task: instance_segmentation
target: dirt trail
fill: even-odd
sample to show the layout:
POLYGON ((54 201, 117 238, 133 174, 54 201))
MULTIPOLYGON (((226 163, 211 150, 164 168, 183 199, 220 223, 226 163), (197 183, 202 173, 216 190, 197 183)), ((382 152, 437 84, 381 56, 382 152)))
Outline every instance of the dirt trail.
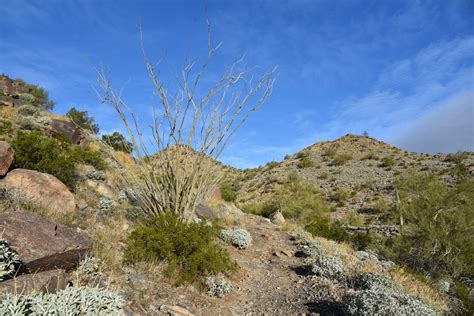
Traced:
POLYGON ((305 258, 298 255, 299 249, 296 239, 276 225, 261 217, 247 215, 241 218, 242 225, 251 233, 253 239, 252 246, 242 251, 229 246, 229 251, 232 259, 236 261, 239 267, 238 271, 231 280, 235 289, 223 298, 215 298, 190 287, 182 288, 172 288, 166 286, 166 291, 162 287, 161 295, 157 294, 153 299, 164 298, 156 300, 148 310, 148 314, 155 314, 154 310, 159 314, 159 306, 164 304, 168 306, 180 306, 197 315, 308 315, 321 313, 323 315, 339 315, 337 303, 331 303, 332 289, 335 285, 321 283, 321 278, 317 278, 307 274, 305 258))

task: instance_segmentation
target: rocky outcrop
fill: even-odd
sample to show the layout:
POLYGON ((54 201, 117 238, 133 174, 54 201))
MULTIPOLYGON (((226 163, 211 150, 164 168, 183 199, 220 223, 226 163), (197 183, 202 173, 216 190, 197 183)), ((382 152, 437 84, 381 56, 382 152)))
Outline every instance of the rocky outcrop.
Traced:
POLYGON ((31 170, 21 169, 15 169, 10 171, 4 179, 0 180, 0 186, 4 187, 8 190, 16 190, 23 199, 37 207, 60 214, 69 214, 75 211, 75 203, 74 196, 62 182, 52 175, 31 170))
POLYGON ((397 235, 401 232, 400 231, 398 226, 376 225, 371 225, 373 226, 363 227, 347 226, 343 227, 347 232, 354 233, 363 233, 365 234, 373 232, 387 236, 393 236, 397 235))
POLYGON ((278 211, 273 213, 269 216, 270 221, 274 224, 281 225, 285 223, 285 219, 282 213, 278 211))
POLYGON ((0 141, 0 177, 1 177, 5 176, 9 169, 13 161, 14 155, 14 151, 12 147, 8 143, 4 141, 0 141))
POLYGON ((0 215, 0 231, 3 232, 2 238, 8 241, 9 247, 19 255, 23 267, 22 271, 28 273, 34 273, 51 270, 62 269, 67 271, 75 267, 91 248, 91 240, 86 234, 75 229, 56 224, 47 219, 32 213, 21 211, 6 213, 0 215))
POLYGON ((68 138, 73 144, 80 145, 84 144, 86 140, 86 136, 81 128, 70 122, 61 120, 53 119, 49 126, 47 133, 51 136, 61 134, 68 138))
POLYGON ((15 278, 0 283, 0 295, 8 293, 17 293, 28 294, 33 292, 50 293, 54 293, 67 287, 66 275, 64 270, 50 270, 48 271, 43 271, 38 273, 21 275, 15 278))

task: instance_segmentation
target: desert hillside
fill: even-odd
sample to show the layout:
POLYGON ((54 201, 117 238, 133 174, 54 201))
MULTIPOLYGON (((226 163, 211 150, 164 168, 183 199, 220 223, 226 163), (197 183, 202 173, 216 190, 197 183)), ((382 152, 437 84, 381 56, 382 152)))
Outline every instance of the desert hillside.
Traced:
POLYGON ((434 315, 444 313, 470 313, 474 299, 472 265, 474 152, 432 155, 406 152, 367 136, 347 135, 333 141, 317 143, 279 162, 270 162, 261 168, 240 170, 215 161, 188 148, 170 147, 179 166, 180 173, 153 173, 170 156, 157 154, 138 159, 130 142, 121 134, 100 135, 99 127, 87 112, 71 109, 66 116, 54 114, 47 92, 36 85, 0 76, 0 315, 42 314, 55 315, 418 315, 434 315), (170 205, 177 200, 178 184, 192 190, 198 185, 184 175, 203 166, 219 179, 186 220, 169 211, 151 215, 149 205, 157 204, 158 188, 171 177, 170 205), (444 244, 447 234, 452 237, 452 243, 444 244), (175 179, 176 174, 187 180, 175 179))

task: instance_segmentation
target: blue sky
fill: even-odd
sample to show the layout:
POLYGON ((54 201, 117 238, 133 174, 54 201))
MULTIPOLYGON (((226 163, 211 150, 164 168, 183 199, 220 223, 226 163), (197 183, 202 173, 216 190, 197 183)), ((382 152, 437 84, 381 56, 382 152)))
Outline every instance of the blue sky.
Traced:
MULTIPOLYGON (((411 151, 428 152, 449 152, 474 149, 474 2, 469 0, 433 1, 277 1, 222 1, 207 1, 207 13, 213 28, 214 42, 222 41, 223 45, 210 69, 207 80, 213 81, 227 63, 245 53, 247 65, 257 65, 263 68, 278 65, 278 75, 273 94, 265 106, 248 121, 233 139, 221 160, 237 167, 254 167, 272 160, 278 160, 318 141, 335 139, 348 133, 362 134, 365 130, 372 136, 411 151)), ((144 31, 146 50, 155 61, 166 51, 166 67, 173 70, 181 65, 185 55, 201 57, 206 53, 206 26, 204 18, 205 1, 91 1, 48 1, 0 0, 0 72, 43 86, 57 103, 55 112, 64 113, 73 106, 87 111, 97 119, 103 133, 122 129, 112 109, 99 104, 94 91, 96 80, 94 68, 102 64, 110 68, 115 82, 122 87, 127 100, 145 123, 150 114, 151 90, 140 50, 137 22, 141 21, 144 31)))

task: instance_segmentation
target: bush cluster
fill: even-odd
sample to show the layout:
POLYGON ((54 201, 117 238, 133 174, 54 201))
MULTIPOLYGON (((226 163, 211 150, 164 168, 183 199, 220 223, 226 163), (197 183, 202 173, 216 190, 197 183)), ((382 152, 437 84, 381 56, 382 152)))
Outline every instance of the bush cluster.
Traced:
POLYGON ((307 157, 303 157, 302 159, 298 161, 298 167, 302 169, 307 168, 313 167, 314 166, 314 162, 311 158, 307 157))
POLYGON ((126 153, 130 153, 133 151, 132 144, 133 143, 128 142, 122 134, 118 132, 115 132, 110 135, 104 134, 106 135, 102 135, 102 141, 111 146, 114 150, 121 151, 126 153))
POLYGON ((220 234, 220 238, 226 242, 230 243, 234 246, 239 249, 244 249, 249 247, 252 242, 252 238, 250 233, 247 230, 243 229, 237 229, 235 230, 222 230, 220 234))
POLYGON ((96 169, 103 169, 106 167, 105 163, 102 159, 99 152, 86 147, 79 147, 47 137, 38 132, 25 132, 19 131, 12 142, 12 145, 15 151, 15 158, 14 163, 15 167, 34 170, 50 174, 56 177, 72 190, 74 189, 76 182, 74 171, 75 164, 80 163, 92 164, 96 169))
POLYGON ((96 287, 69 287, 54 294, 34 294, 30 295, 14 294, 7 294, 0 302, 0 314, 3 315, 96 315, 123 315, 124 300, 119 296, 106 290, 96 287))
POLYGON ((335 166, 341 166, 345 164, 347 162, 353 159, 352 155, 351 154, 343 153, 335 156, 334 156, 332 161, 331 164, 335 166))
POLYGON ((89 116, 87 111, 81 111, 77 110, 74 106, 65 115, 75 124, 82 128, 90 131, 95 134, 99 133, 99 127, 94 118, 89 116))
POLYGON ((223 200, 229 202, 235 202, 237 198, 237 191, 232 184, 232 183, 229 182, 225 182, 221 184, 219 190, 220 188, 221 195, 223 200))
POLYGON ((145 262, 166 261, 167 267, 165 271, 168 275, 174 277, 176 284, 195 281, 203 282, 205 277, 233 271, 235 267, 226 250, 214 241, 221 231, 217 226, 200 223, 181 221, 178 215, 172 212, 166 212, 162 214, 146 218, 140 224, 127 238, 124 259, 127 263, 145 262))
POLYGON ((106 176, 104 172, 94 169, 85 174, 85 175, 88 179, 100 181, 104 181, 106 180, 106 176))
POLYGON ((312 265, 312 272, 317 275, 325 278, 338 280, 342 280, 344 277, 344 268, 342 262, 338 258, 330 256, 319 256, 316 260, 312 265))
POLYGON ((467 178, 462 178, 450 187, 440 181, 433 176, 416 175, 405 178, 399 178, 396 182, 396 186, 400 193, 401 202, 400 206, 405 222, 402 234, 397 238, 394 248, 398 260, 406 264, 415 271, 437 277, 447 274, 455 278, 462 276, 474 279, 474 230, 474 214, 472 207, 474 203, 474 180, 467 178))
POLYGON ((232 284, 228 281, 224 279, 218 280, 213 276, 210 276, 205 278, 205 283, 208 288, 208 292, 207 293, 212 296, 215 296, 221 298, 232 291, 234 289, 233 288, 232 284))
POLYGON ((117 204, 114 200, 109 197, 105 197, 105 196, 100 198, 97 204, 97 207, 101 214, 105 215, 109 215, 113 214, 116 209, 117 205, 117 204))
POLYGON ((435 311, 430 308, 415 298, 401 293, 398 287, 389 279, 381 275, 371 272, 367 272, 355 277, 352 281, 356 291, 346 296, 345 300, 347 304, 349 313, 353 315, 436 315, 435 311))

